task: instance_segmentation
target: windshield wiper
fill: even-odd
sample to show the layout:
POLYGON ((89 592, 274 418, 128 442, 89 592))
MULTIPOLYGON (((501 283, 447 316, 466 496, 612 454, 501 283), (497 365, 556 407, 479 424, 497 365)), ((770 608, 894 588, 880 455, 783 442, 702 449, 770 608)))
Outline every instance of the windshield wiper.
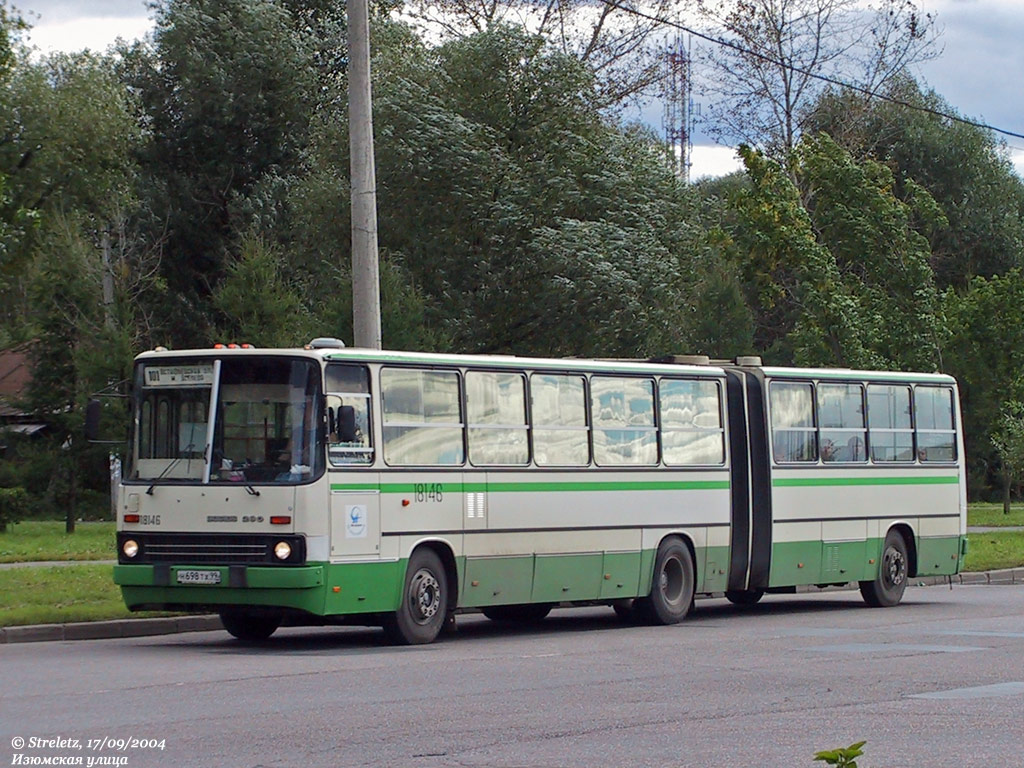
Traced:
MULTIPOLYGON (((178 456, 156 477, 146 491, 146 495, 152 495, 157 482, 162 479, 185 457, 183 456, 178 456)), ((186 453, 191 451, 194 447, 194 443, 190 443, 185 449, 186 453)), ((191 457, 188 458, 191 462, 191 457)))

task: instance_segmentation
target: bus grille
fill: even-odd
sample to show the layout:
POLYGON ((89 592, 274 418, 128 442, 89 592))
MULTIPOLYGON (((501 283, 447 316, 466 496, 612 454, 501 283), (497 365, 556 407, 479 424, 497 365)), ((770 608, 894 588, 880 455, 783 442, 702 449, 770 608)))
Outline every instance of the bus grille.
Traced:
POLYGON ((295 565, 305 562, 305 542, 302 536, 173 534, 155 534, 131 532, 119 532, 118 537, 118 555, 120 564, 153 564, 157 563, 178 564, 228 565, 247 564, 272 565, 295 565), (292 547, 292 555, 286 560, 281 562, 274 554, 274 546, 281 541, 287 542, 292 547), (139 544, 139 554, 129 559, 123 553, 122 542, 130 538, 139 544))

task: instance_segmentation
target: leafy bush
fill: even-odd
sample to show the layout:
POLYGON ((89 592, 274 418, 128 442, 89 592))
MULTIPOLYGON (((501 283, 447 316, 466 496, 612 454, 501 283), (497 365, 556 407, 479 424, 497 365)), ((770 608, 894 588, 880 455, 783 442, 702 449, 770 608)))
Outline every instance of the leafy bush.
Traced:
POLYGON ((24 517, 29 507, 29 498, 24 488, 18 487, 0 488, 0 532, 6 531, 8 524, 17 522, 24 517))

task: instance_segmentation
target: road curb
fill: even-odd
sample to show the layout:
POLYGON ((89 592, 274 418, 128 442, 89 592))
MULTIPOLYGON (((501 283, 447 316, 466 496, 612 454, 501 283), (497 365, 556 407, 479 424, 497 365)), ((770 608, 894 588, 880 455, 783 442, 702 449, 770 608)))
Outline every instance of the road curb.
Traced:
MULTIPOLYGON (((106 621, 35 625, 0 628, 0 644, 123 638, 162 635, 191 632, 223 630, 223 626, 218 615, 194 615, 176 617, 114 620, 106 621)), ((1024 584, 1024 567, 983 572, 970 572, 947 576, 919 576, 912 579, 909 585, 918 587, 957 585, 967 586, 986 585, 1009 585, 1024 584)), ((796 588, 798 593, 821 592, 835 587, 821 588, 811 585, 796 588)), ((846 589, 856 589, 854 585, 847 585, 846 589)))
POLYGON ((64 641, 137 637, 224 629, 217 615, 198 615, 192 616, 83 622, 21 626, 0 628, 0 644, 54 641, 64 641))

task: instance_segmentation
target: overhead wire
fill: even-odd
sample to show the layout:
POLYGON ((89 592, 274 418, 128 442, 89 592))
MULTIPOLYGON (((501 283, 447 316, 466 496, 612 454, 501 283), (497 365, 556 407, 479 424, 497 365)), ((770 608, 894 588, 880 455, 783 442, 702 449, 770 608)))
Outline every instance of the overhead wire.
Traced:
POLYGON ((604 5, 655 23, 677 29, 705 41, 732 49, 745 55, 754 57, 778 67, 821 81, 868 96, 872 98, 960 123, 988 130, 1011 137, 1024 139, 1024 133, 1018 133, 986 123, 882 94, 864 87, 806 69, 743 46, 737 43, 700 32, 677 21, 661 18, 621 4, 615 0, 599 0, 604 5))

